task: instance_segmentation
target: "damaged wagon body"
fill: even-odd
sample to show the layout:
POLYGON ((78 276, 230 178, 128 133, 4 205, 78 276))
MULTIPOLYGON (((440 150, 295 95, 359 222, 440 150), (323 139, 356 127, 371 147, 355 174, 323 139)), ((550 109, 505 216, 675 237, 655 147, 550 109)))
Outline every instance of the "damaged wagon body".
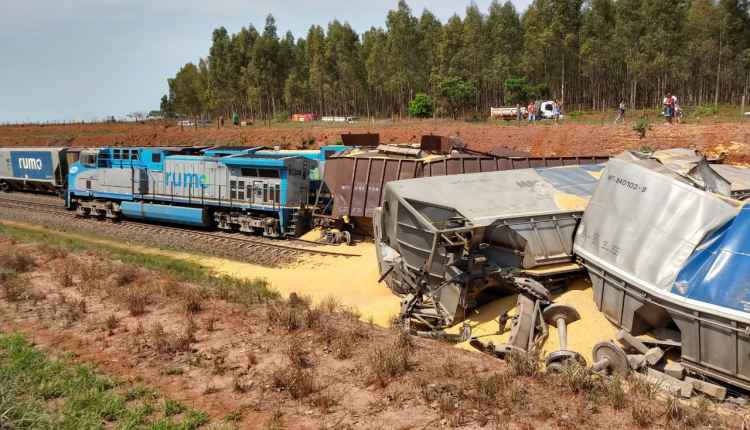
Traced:
POLYGON ((602 165, 526 169, 413 179, 387 183, 385 189, 382 207, 376 210, 373 220, 380 272, 391 290, 403 298, 401 316, 406 321, 433 330, 447 327, 464 318, 466 311, 483 302, 484 295, 524 291, 533 296, 535 283, 527 280, 560 280, 579 270, 572 253, 573 237, 581 216, 595 187, 602 165))
POLYGON ((675 157, 643 156, 626 153, 609 161, 576 234, 574 251, 587 269, 593 286, 596 305, 610 321, 635 335, 657 331, 677 337, 681 343, 681 361, 688 369, 750 390, 750 208, 737 199, 748 171, 740 169, 714 169, 698 174, 702 161, 693 165, 675 164, 675 157))

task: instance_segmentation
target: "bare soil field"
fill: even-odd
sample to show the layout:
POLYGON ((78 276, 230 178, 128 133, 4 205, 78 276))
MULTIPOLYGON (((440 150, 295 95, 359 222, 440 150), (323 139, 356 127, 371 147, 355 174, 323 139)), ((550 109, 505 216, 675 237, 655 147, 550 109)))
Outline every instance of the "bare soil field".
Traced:
MULTIPOLYGON (((503 362, 433 341, 419 339, 360 320, 358 312, 331 299, 313 303, 308 298, 294 294, 280 299, 262 281, 207 285, 199 275, 188 281, 180 277, 185 269, 162 260, 163 271, 133 263, 134 256, 116 255, 82 242, 51 241, 42 244, 30 231, 4 227, 0 233, 0 334, 21 333, 49 356, 72 352, 74 362, 93 364, 98 373, 117 379, 122 390, 139 384, 162 395, 165 407, 150 409, 134 428, 260 428, 272 429, 363 428, 393 429, 420 428, 499 428, 522 429, 559 428, 745 428, 744 411, 731 410, 702 398, 691 403, 658 394, 656 388, 640 381, 603 378, 575 365, 556 375, 544 375, 535 356, 517 356, 503 362), (171 425, 182 419, 191 425, 171 425)), ((40 405, 53 413, 67 414, 57 406, 67 401, 65 390, 40 405)), ((108 416, 102 428, 124 428, 119 416, 108 416)), ((0 371, 12 364, 0 341, 0 371)), ((123 400, 127 405, 136 397, 127 395, 123 400)))
POLYGON ((172 124, 158 123, 141 124, 137 123, 9 126, 0 127, 0 146, 64 146, 87 147, 114 145, 139 146, 239 145, 280 146, 286 148, 299 148, 338 142, 342 133, 378 132, 383 142, 394 143, 418 142, 420 136, 428 134, 460 136, 472 149, 489 152, 505 146, 537 155, 616 154, 624 149, 688 147, 711 153, 727 151, 730 162, 750 163, 750 122, 702 122, 674 125, 654 121, 643 140, 632 130, 633 123, 617 125, 606 122, 565 122, 558 124, 547 122, 533 124, 509 122, 483 122, 473 123, 443 120, 401 121, 379 120, 371 123, 364 122, 347 126, 292 123, 278 124, 271 127, 256 125, 244 128, 215 128, 183 129, 172 124))

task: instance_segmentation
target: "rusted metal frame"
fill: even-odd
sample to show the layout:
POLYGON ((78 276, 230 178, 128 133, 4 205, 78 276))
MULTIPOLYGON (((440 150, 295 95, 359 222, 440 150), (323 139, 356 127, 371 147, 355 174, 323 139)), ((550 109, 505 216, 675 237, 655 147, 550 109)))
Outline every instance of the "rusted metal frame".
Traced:
POLYGON ((362 211, 362 216, 367 216, 368 197, 368 193, 370 186, 370 177, 372 165, 372 158, 368 158, 367 170, 366 174, 364 196, 362 211))
POLYGON ((352 208, 354 192, 354 186, 356 179, 358 157, 353 158, 354 161, 352 171, 352 175, 350 186, 350 192, 347 213, 348 216, 352 216, 352 208))
POLYGON ((383 162, 382 171, 379 184, 379 190, 378 203, 381 207, 382 206, 383 200, 383 195, 384 181, 388 164, 388 159, 384 159, 382 160, 383 162))

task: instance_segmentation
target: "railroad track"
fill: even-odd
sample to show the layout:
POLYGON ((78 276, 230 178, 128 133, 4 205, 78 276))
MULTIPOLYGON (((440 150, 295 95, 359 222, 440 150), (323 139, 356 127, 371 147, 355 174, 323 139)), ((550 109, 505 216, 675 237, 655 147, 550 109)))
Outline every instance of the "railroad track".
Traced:
POLYGON ((141 234, 178 236, 184 238, 202 240, 202 244, 237 247, 247 251, 270 254, 272 256, 281 256, 285 254, 289 256, 319 255, 349 258, 362 256, 358 254, 316 249, 324 244, 300 239, 282 239, 254 238, 238 234, 219 232, 211 232, 125 220, 113 221, 79 217, 73 212, 66 209, 59 203, 54 203, 52 198, 48 202, 11 198, 0 196, 0 207, 16 209, 32 210, 37 213, 44 213, 70 219, 74 223, 89 224, 93 222, 107 222, 117 225, 120 230, 137 232, 141 234), (289 242, 296 242, 306 245, 302 246, 290 245, 289 242))

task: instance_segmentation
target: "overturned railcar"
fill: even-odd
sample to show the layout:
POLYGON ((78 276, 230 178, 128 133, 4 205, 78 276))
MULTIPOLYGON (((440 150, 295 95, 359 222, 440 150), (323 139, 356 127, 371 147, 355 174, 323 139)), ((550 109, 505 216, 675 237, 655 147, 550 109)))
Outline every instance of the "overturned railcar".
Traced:
POLYGON ((380 272, 391 290, 403 298, 401 318, 431 329, 442 329, 464 318, 466 311, 499 294, 516 292, 528 285, 518 279, 555 280, 579 271, 581 267, 575 264, 572 250, 574 233, 582 213, 595 187, 602 165, 588 165, 501 171, 392 181, 385 185, 382 207, 376 210, 373 222, 380 272))
MULTIPOLYGON (((685 170, 658 156, 644 157, 626 153, 609 162, 586 210, 576 235, 574 251, 588 271, 593 286, 596 305, 609 320, 635 335, 647 332, 671 333, 681 339, 681 361, 688 369, 750 390, 750 206, 719 191, 724 187, 711 172, 698 175, 685 170)), ((747 172, 737 171, 743 177, 747 172)))

